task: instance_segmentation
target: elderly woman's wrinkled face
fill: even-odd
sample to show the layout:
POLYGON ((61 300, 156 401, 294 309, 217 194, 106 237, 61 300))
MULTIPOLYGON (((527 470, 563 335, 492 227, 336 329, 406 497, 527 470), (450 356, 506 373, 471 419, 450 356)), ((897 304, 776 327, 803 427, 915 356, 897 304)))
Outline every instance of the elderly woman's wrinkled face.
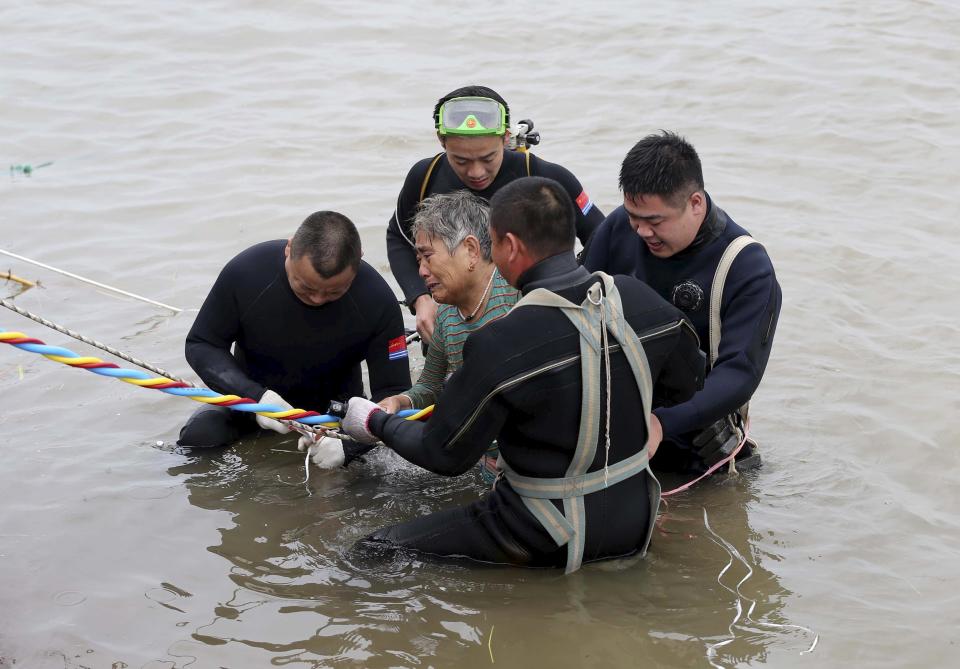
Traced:
POLYGON ((472 257, 465 244, 461 242, 451 255, 442 241, 423 232, 418 232, 415 239, 420 275, 434 299, 439 303, 456 304, 465 297, 468 289, 470 266, 476 264, 477 259, 472 257))

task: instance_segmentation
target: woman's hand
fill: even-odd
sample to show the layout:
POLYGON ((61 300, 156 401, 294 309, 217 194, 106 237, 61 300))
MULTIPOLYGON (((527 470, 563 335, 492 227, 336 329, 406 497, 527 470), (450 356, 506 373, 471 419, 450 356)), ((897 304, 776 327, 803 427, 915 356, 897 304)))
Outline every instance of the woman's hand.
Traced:
POLYGON ((409 397, 405 395, 400 394, 385 398, 379 402, 379 405, 385 412, 394 414, 401 410, 413 408, 412 403, 409 397))
POLYGON ((437 310, 437 304, 430 294, 422 294, 415 300, 414 307, 416 322, 416 328, 422 339, 428 345, 432 344, 432 340, 437 310))

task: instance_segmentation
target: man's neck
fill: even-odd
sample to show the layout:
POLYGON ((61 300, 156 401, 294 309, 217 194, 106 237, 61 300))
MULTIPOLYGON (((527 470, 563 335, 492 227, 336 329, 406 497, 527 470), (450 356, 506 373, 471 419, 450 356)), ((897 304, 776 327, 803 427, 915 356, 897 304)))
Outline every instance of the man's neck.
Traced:
POLYGON ((589 272, 578 264, 572 251, 566 251, 542 259, 525 270, 517 279, 516 286, 524 295, 535 289, 542 288, 553 291, 574 285, 584 280, 589 276, 589 272))
POLYGON ((692 243, 676 255, 679 256, 696 252, 700 249, 708 245, 724 232, 726 225, 726 218, 722 213, 712 202, 708 194, 705 193, 707 201, 707 209, 704 218, 692 243))

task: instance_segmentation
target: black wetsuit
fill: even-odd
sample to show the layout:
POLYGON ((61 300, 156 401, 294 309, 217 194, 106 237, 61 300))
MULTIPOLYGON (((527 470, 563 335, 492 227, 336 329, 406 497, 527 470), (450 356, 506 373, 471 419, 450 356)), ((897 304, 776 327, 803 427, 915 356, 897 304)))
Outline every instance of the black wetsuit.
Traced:
MULTIPOLYGON (((699 432, 747 403, 759 385, 769 357, 781 305, 781 291, 770 258, 761 244, 750 244, 737 256, 727 277, 720 310, 722 326, 718 360, 708 374, 703 388, 688 401, 675 406, 656 410, 666 439, 653 461, 654 468, 699 471, 706 465, 694 452, 691 441, 699 432)), ((629 224, 628 216, 622 206, 613 211, 597 231, 584 255, 584 266, 591 271, 632 275, 651 286, 658 294, 680 306, 696 328, 704 351, 709 347, 709 309, 712 281, 722 253, 734 238, 749 234, 708 198, 708 212, 695 240, 688 248, 668 258, 656 258, 629 224), (700 300, 690 298, 699 287, 700 300), (685 284, 679 292, 674 289, 685 284)))
MULTIPOLYGON (((418 296, 429 293, 419 274, 411 228, 425 178, 435 156, 418 161, 408 173, 398 199, 396 209, 388 224, 387 235, 388 259, 393 273, 403 292, 407 304, 412 307, 418 296)), ((579 240, 585 245, 593 232, 604 219, 603 213, 592 202, 577 178, 567 169, 531 154, 528 173, 525 153, 507 150, 497 176, 485 190, 471 192, 487 201, 501 188, 514 180, 527 176, 540 176, 554 179, 562 185, 576 205, 576 229, 579 240)), ((446 157, 442 154, 430 175, 424 198, 438 194, 445 194, 468 188, 457 176, 446 157)))
MULTIPOLYGON (((217 392, 258 399, 270 388, 297 408, 324 412, 330 401, 364 393, 360 362, 367 361, 372 398, 376 401, 410 387, 409 365, 406 353, 402 315, 393 291, 371 266, 362 261, 355 279, 343 297, 320 306, 310 306, 298 299, 291 288, 284 267, 285 239, 257 244, 240 253, 225 265, 199 312, 186 340, 186 359, 206 385, 217 392)), ((194 415, 181 432, 180 444, 186 446, 224 445, 236 440, 244 430, 256 428, 252 414, 205 406, 194 415)))
MULTIPOLYGON (((503 459, 521 476, 563 477, 577 448, 581 400, 580 333, 559 309, 539 306, 517 307, 503 318, 472 334, 464 346, 464 365, 451 376, 428 423, 411 422, 379 411, 369 419, 370 430, 405 459, 444 476, 461 474, 472 467, 496 437, 503 459), (566 363, 539 374, 547 367, 565 359, 566 363)), ((504 478, 484 498, 465 507, 446 510, 376 532, 361 544, 404 546, 435 555, 463 556, 482 561, 529 566, 562 566, 567 559, 566 547, 558 547, 504 478)), ((671 404, 687 399, 702 382, 703 364, 694 333, 680 312, 632 277, 616 277, 627 321, 643 341, 653 380, 656 403, 671 404)), ((642 548, 649 522, 648 477, 639 474, 586 497, 585 561, 631 554, 642 548)), ((640 451, 647 439, 640 393, 623 353, 611 348, 612 393, 610 466, 640 451)), ((578 265, 572 252, 546 259, 528 270, 519 280, 523 293, 544 287, 579 305, 584 299, 589 286, 599 281, 578 265)), ((606 411, 600 410, 600 444, 589 472, 600 470, 604 467, 603 427, 606 411)))

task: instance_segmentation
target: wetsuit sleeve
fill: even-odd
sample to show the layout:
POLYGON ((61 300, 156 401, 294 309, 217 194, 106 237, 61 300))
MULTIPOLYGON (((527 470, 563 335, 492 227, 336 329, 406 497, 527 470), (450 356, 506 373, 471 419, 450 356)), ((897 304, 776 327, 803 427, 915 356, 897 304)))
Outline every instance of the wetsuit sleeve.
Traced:
POLYGON ((376 320, 375 331, 369 342, 365 357, 368 369, 371 398, 374 402, 378 402, 386 397, 400 393, 410 387, 409 361, 405 341, 405 334, 401 311, 392 291, 384 283, 383 291, 375 296, 365 308, 374 309, 378 302, 381 306, 380 317, 376 320))
POLYGON ((418 380, 405 394, 410 397, 414 408, 424 408, 434 403, 441 392, 448 368, 448 362, 446 356, 446 335, 443 320, 438 317, 436 320, 432 344, 428 348, 421 374, 418 380))
POLYGON ((699 339, 693 326, 684 318, 684 323, 667 353, 653 387, 653 406, 658 407, 675 405, 688 400, 703 387, 706 359, 699 347, 699 339))
POLYGON ((502 359, 502 346, 495 341, 495 327, 489 326, 472 334, 465 344, 463 366, 450 377, 429 421, 425 423, 411 421, 383 412, 374 413, 369 422, 371 431, 402 457, 414 464, 439 474, 451 476, 462 474, 474 466, 501 430, 508 417, 509 408, 498 395, 491 394, 499 381, 495 361, 502 359))
POLYGON ((724 302, 721 312, 721 337, 717 362, 706 378, 703 388, 688 401, 669 408, 658 409, 656 413, 663 426, 665 436, 675 438, 682 434, 701 429, 730 414, 749 401, 759 384, 768 361, 781 303, 781 291, 771 264, 763 247, 757 244, 746 248, 734 262, 724 290, 724 302))
POLYGON ((611 235, 614 214, 612 214, 600 224, 586 245, 581 257, 583 266, 590 272, 603 271, 609 273, 614 273, 609 264, 610 254, 611 235))
POLYGON ((419 296, 429 292, 419 274, 419 269, 411 233, 412 222, 419 202, 419 195, 426 172, 432 159, 416 163, 409 172, 397 200, 396 208, 388 224, 386 239, 388 259, 392 272, 402 291, 407 304, 410 308, 419 296))
POLYGON ((576 236, 585 248, 589 239, 605 217, 601 210, 595 205, 577 178, 567 169, 562 166, 534 157, 535 162, 531 167, 531 173, 535 175, 553 179, 561 184, 570 196, 574 203, 576 212, 576 236))
POLYGON ((252 380, 244 371, 231 353, 231 347, 240 332, 240 306, 232 286, 235 285, 236 259, 223 269, 203 304, 186 338, 185 351, 186 360, 206 385, 214 391, 224 394, 235 394, 257 400, 262 396, 266 388, 252 380))

